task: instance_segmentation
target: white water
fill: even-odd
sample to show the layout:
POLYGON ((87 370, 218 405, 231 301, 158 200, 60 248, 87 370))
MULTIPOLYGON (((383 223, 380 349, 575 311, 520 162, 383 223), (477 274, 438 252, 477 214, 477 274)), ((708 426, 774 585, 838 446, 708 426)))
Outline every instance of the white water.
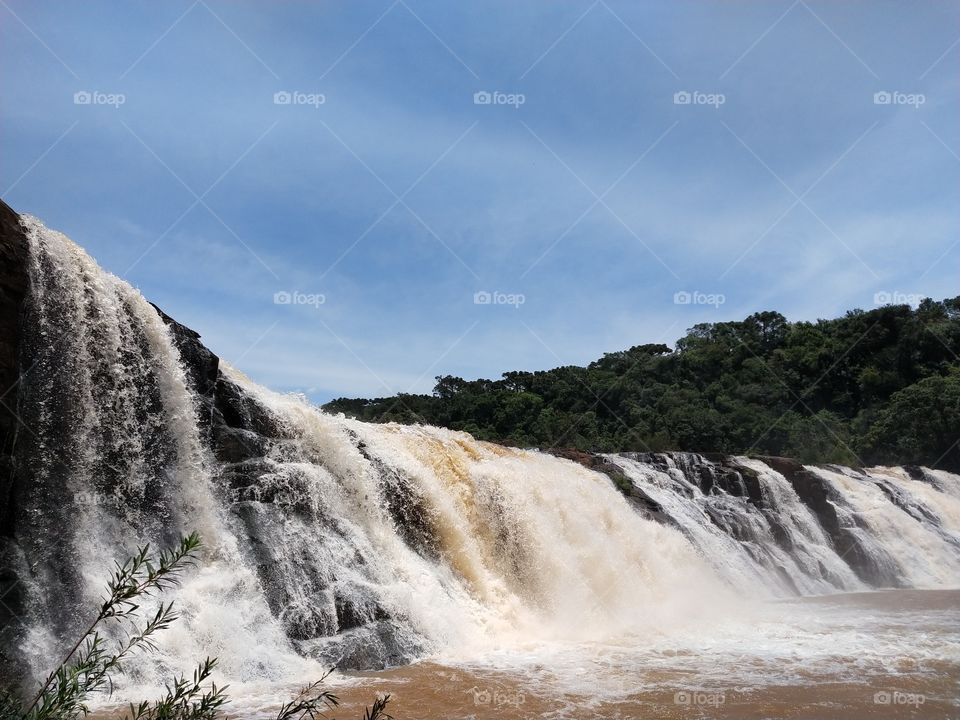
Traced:
MULTIPOLYGON (((919 588, 957 586, 960 581, 960 536, 955 529, 958 518, 956 496, 936 489, 930 485, 911 479, 905 473, 897 471, 892 478, 882 471, 866 473, 838 467, 831 468, 811 467, 811 471, 825 479, 835 491, 833 501, 842 523, 858 536, 878 562, 905 579, 908 586, 919 588), (903 499, 914 506, 923 505, 930 515, 946 523, 947 527, 939 527, 924 520, 916 510, 912 513, 892 501, 890 495, 882 487, 884 483, 891 483, 903 492, 903 499)), ((941 485, 950 492, 957 488, 954 483, 941 485)))
POLYGON ((229 369, 228 376, 279 417, 292 438, 269 453, 275 465, 266 482, 283 484, 290 503, 309 505, 336 519, 336 533, 318 523, 312 547, 324 549, 325 573, 367 589, 373 584, 379 602, 426 641, 426 650, 454 650, 465 655, 507 643, 577 639, 597 641, 681 623, 704 614, 696 611, 701 593, 712 593, 721 605, 725 590, 678 532, 638 516, 605 477, 551 456, 476 442, 466 434, 437 428, 366 424, 326 415, 299 398, 271 393, 229 369), (426 510, 429 533, 439 549, 438 557, 424 557, 403 541, 388 510, 388 496, 399 482, 406 483, 426 510), (363 558, 362 571, 356 568, 357 553, 363 558), (357 448, 357 439, 362 445, 369 461, 357 448))
POLYGON ((771 596, 820 593, 841 590, 855 590, 865 587, 851 569, 837 554, 816 519, 782 475, 758 460, 737 457, 738 464, 757 473, 763 497, 760 509, 743 499, 720 491, 706 494, 669 458, 667 472, 626 456, 608 455, 607 459, 621 467, 633 483, 661 505, 668 516, 723 578, 745 593, 755 593, 759 590, 771 596), (790 553, 775 538, 769 518, 775 519, 789 538, 790 553), (729 533, 730 528, 717 523, 727 521, 735 525, 735 536, 729 533))
MULTIPOLYGON (((245 563, 211 479, 213 462, 201 443, 195 406, 170 333, 152 306, 130 285, 103 271, 71 240, 42 226, 35 218, 23 220, 31 241, 32 316, 41 348, 30 381, 40 412, 32 433, 36 439, 37 475, 53 485, 65 484, 71 528, 56 541, 81 580, 77 606, 95 608, 115 560, 128 556, 138 543, 168 544, 173 536, 197 530, 206 544, 202 563, 176 595, 183 621, 167 631, 162 641, 166 658, 138 663, 131 670, 135 683, 158 689, 172 668, 186 672, 208 655, 220 658, 222 675, 243 678, 276 678, 316 671, 314 666, 295 654, 265 604, 256 575, 245 563), (161 484, 164 502, 160 517, 141 506, 145 498, 161 484), (61 402, 67 407, 67 421, 59 424, 47 408, 61 402), (158 401, 159 405, 144 413, 144 407, 158 401), (256 648, 271 649, 263 655, 256 648)), ((42 622, 33 625, 25 641, 38 676, 51 658, 60 655, 63 642, 42 622)), ((47 528, 48 541, 62 531, 47 528)), ((48 589, 36 587, 39 596, 48 589)))
MULTIPOLYGON (((698 486, 688 480, 676 466, 666 472, 626 457, 607 455, 608 459, 621 467, 633 483, 641 487, 660 504, 666 514, 700 552, 701 556, 738 587, 765 587, 771 582, 777 584, 776 580, 751 554, 745 545, 729 535, 711 520, 705 509, 708 500, 698 486)), ((761 524, 759 518, 753 517, 748 520, 759 530, 761 524)), ((729 498, 722 498, 719 502, 730 503, 729 498)))
MULTIPOLYGON (((488 657, 503 668, 549 661, 560 668, 586 653, 598 659, 638 654, 649 667, 683 654, 731 654, 745 634, 777 653, 829 652, 811 615, 810 636, 790 645, 797 627, 757 611, 758 599, 861 589, 868 586, 785 477, 757 459, 736 458, 730 462, 757 477, 761 498, 754 502, 716 487, 702 490, 689 463, 714 471, 704 459, 684 455, 683 466, 667 456, 660 465, 617 454, 606 457, 663 509, 659 522, 631 505, 605 475, 545 454, 481 443, 465 434, 437 428, 366 424, 325 414, 299 397, 277 395, 224 366, 224 378, 267 417, 273 429, 262 457, 239 468, 219 464, 210 454, 198 421, 197 404, 169 329, 139 292, 101 269, 67 238, 27 219, 32 255, 31 331, 38 368, 30 384, 39 519, 50 497, 68 505, 60 520, 69 529, 32 525, 41 545, 60 535, 58 554, 40 553, 39 562, 79 569, 80 586, 41 576, 32 591, 56 604, 89 608, 101 590, 110 562, 144 541, 162 544, 189 530, 200 530, 207 548, 201 564, 175 595, 184 618, 160 638, 160 653, 120 686, 131 698, 156 689, 171 671, 186 672, 207 654, 221 658, 220 676, 241 691, 270 693, 271 683, 315 677, 324 662, 366 666, 437 656, 455 664, 488 657)), ((807 468, 831 488, 830 503, 859 546, 905 585, 927 587, 960 586, 960 477, 931 471, 923 482, 894 467, 864 473, 835 468, 807 468), (912 512, 893 504, 883 482, 900 493, 912 512)), ((25 641, 36 675, 65 639, 40 601, 25 641)), ((865 641, 859 629, 847 641, 865 641)))

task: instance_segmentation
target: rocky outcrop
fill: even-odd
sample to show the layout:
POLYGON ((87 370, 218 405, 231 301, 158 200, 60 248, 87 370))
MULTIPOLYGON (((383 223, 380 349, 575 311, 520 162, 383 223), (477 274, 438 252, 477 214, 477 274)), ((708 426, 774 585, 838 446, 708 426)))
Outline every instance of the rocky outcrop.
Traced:
POLYGON ((860 528, 842 523, 836 506, 841 499, 835 496, 835 491, 824 479, 795 460, 779 457, 763 457, 763 461, 785 477, 806 506, 812 510, 820 525, 828 535, 838 555, 843 558, 860 579, 869 585, 881 587, 896 587, 902 584, 901 579, 891 571, 891 564, 883 562, 862 543, 860 528))
MULTIPOLYGON (((0 679, 23 679, 23 659, 19 653, 26 629, 25 620, 38 599, 31 589, 37 584, 53 586, 71 580, 61 573, 55 581, 47 582, 56 564, 37 560, 54 552, 58 544, 40 540, 30 525, 31 513, 27 499, 40 493, 52 524, 57 527, 59 515, 70 512, 70 502, 59 496, 69 492, 63 485, 62 477, 67 473, 53 473, 57 485, 47 490, 36 487, 31 470, 31 419, 36 415, 28 397, 32 378, 34 346, 30 345, 24 325, 29 314, 30 242, 18 214, 0 200, 0 679)), ((243 426, 242 419, 229 411, 234 398, 219 371, 219 358, 200 342, 199 334, 172 319, 157 307, 159 315, 169 327, 197 401, 201 428, 209 438, 222 439, 242 430, 230 424, 243 426)), ((210 445, 228 461, 240 453, 221 440, 210 445)), ((70 453, 65 453, 64 461, 69 462, 70 453)))
POLYGON ((215 401, 217 383, 220 377, 219 368, 219 358, 200 342, 199 333, 179 323, 154 304, 150 303, 170 329, 193 390, 201 404, 200 422, 208 426, 212 418, 215 401))
MULTIPOLYGON (((668 475, 678 474, 706 496, 717 495, 737 498, 746 503, 740 511, 733 511, 724 503, 706 503, 704 509, 711 522, 728 535, 749 544, 753 530, 746 509, 754 508, 764 516, 777 543, 788 553, 794 552, 792 534, 786 524, 789 520, 767 506, 762 493, 762 482, 757 472, 736 457, 682 452, 622 453, 622 455, 668 475)), ((788 458, 763 456, 756 458, 785 477, 803 503, 811 511, 831 542, 836 553, 865 584, 874 587, 900 587, 905 581, 896 571, 896 564, 864 540, 870 536, 869 529, 842 517, 837 509, 845 503, 829 482, 797 461, 788 458)), ((673 519, 638 485, 626 478, 619 468, 602 455, 575 450, 555 449, 548 452, 607 475, 635 507, 648 517, 675 526, 673 519)), ((869 478, 859 470, 848 468, 827 468, 863 477, 862 482, 873 482, 889 497, 891 502, 929 527, 937 529, 937 522, 920 508, 909 506, 893 487, 869 478)), ((906 468, 913 478, 937 485, 937 478, 922 468, 906 468)))
MULTIPOLYGON (((16 213, 5 203, 0 200, 0 536, 12 536, 15 511, 13 453, 20 424, 17 414, 19 366, 19 348, 21 308, 26 294, 28 283, 27 267, 28 255, 28 243, 16 213)), ((0 592, 2 592, 2 579, 0 579, 0 592)))
POLYGON ((591 470, 602 473, 607 476, 618 490, 623 493, 630 503, 644 515, 662 522, 669 522, 669 518, 664 514, 661 505, 640 488, 633 484, 619 468, 601 455, 568 448, 551 448, 545 451, 558 457, 576 462, 591 470))
POLYGON ((17 408, 20 370, 20 324, 21 312, 28 285, 27 267, 29 251, 28 242, 16 213, 0 200, 0 677, 16 676, 16 658, 5 650, 14 645, 23 630, 18 625, 26 600, 26 590, 18 571, 14 540, 20 480, 14 458, 18 435, 21 431, 17 408))
MULTIPOLYGON (((295 494, 271 482, 277 475, 275 451, 293 438, 273 414, 221 372, 219 358, 204 345, 199 334, 152 305, 168 327, 179 354, 198 413, 200 433, 215 460, 215 478, 243 532, 242 537, 274 615, 280 619, 290 639, 306 653, 350 668, 371 669, 410 660, 409 641, 399 642, 398 629, 371 593, 364 593, 362 584, 316 573, 313 558, 298 555, 285 541, 291 532, 306 536, 319 524, 330 525, 332 519, 315 517, 316 509, 297 505, 295 494)), ((31 349, 21 326, 27 316, 29 242, 15 211, 0 204, 0 441, 0 491, 4 500, 0 509, 0 680, 22 677, 23 659, 18 652, 24 638, 26 610, 35 599, 28 590, 40 574, 45 587, 58 585, 44 576, 53 568, 70 566, 69 560, 37 564, 36 535, 25 523, 16 498, 37 495, 30 476, 30 444, 18 439, 18 387, 30 388, 31 349)), ((392 478, 397 491, 391 509, 408 543, 425 556, 436 556, 428 526, 428 514, 403 478, 392 478)), ((58 512, 70 512, 68 497, 44 498, 44 512, 54 518, 58 512)), ((63 480, 68 473, 54 472, 56 492, 69 494, 63 480)), ((74 631, 66 625, 60 631, 74 631)))
POLYGON ((681 470, 686 478, 694 482, 704 494, 710 494, 716 488, 730 495, 743 498, 758 506, 762 500, 759 481, 754 471, 737 463, 734 458, 715 454, 700 454, 685 452, 651 453, 628 453, 627 455, 639 461, 653 466, 665 472, 673 467, 681 470))

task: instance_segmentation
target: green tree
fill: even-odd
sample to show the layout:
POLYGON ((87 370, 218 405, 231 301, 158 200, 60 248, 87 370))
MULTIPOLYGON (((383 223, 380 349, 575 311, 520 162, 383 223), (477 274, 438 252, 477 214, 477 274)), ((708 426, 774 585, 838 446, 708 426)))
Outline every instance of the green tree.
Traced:
POLYGON ((883 462, 926 464, 955 469, 960 467, 960 370, 954 369, 949 375, 928 377, 893 394, 889 402, 879 413, 876 420, 867 432, 866 443, 873 458, 883 462))
POLYGON ((960 469, 955 450, 949 450, 957 432, 949 400, 954 374, 960 367, 960 297, 941 301, 926 299, 915 310, 903 304, 849 312, 836 319, 792 323, 775 311, 758 312, 740 321, 697 324, 677 341, 675 351, 662 344, 639 345, 605 355, 585 367, 567 366, 536 372, 510 371, 499 380, 468 380, 448 375, 438 377, 433 394, 364 400, 339 398, 325 407, 371 421, 423 422, 465 430, 483 439, 512 444, 613 451, 660 449, 791 455, 809 463, 873 461, 925 463, 960 469), (924 415, 925 400, 939 393, 945 406, 930 404, 924 415), (898 422, 912 427, 903 438, 898 436, 898 422))

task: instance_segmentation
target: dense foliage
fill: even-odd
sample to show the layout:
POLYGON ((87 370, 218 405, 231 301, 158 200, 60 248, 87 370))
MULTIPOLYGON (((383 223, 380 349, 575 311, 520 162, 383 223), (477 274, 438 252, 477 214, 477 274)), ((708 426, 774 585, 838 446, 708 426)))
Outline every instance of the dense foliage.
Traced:
POLYGON ((891 305, 868 311, 854 310, 837 319, 790 323, 778 312, 760 312, 740 321, 696 325, 671 349, 664 345, 641 345, 606 355, 586 367, 568 366, 540 372, 507 372, 498 380, 466 380, 451 376, 438 377, 433 395, 404 395, 370 400, 341 398, 328 403, 324 409, 369 421, 434 424, 467 431, 481 439, 522 446, 567 447, 597 451, 676 450, 792 456, 805 462, 924 464, 944 468, 960 469, 960 299, 924 300, 915 311, 906 305, 891 305))

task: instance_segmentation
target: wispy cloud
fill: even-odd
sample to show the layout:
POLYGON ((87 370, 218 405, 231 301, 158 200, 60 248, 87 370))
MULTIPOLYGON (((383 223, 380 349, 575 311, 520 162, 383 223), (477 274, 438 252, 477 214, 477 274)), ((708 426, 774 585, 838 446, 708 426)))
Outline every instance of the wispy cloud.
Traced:
POLYGON ((6 200, 71 235, 109 269, 128 278, 255 378, 284 389, 308 389, 313 397, 382 394, 386 388, 428 390, 434 373, 495 376, 506 370, 586 361, 642 341, 672 343, 690 325, 774 308, 807 320, 868 304, 878 289, 937 295, 954 292, 960 221, 954 194, 960 174, 960 130, 956 127, 960 82, 951 71, 958 9, 948 4, 899 9, 828 4, 750 5, 496 2, 473 8, 434 2, 328 5, 251 5, 183 0, 139 9, 103 3, 36 5, 12 2, 0 35, 5 101, 0 111, 0 187, 17 183, 6 200), (676 304, 674 294, 688 291, 725 296, 723 305, 676 304), (474 304, 478 291, 524 296, 521 306, 474 304), (123 94, 124 103, 76 103, 76 92, 123 94), (275 303, 274 294, 300 293, 311 302, 275 303))

